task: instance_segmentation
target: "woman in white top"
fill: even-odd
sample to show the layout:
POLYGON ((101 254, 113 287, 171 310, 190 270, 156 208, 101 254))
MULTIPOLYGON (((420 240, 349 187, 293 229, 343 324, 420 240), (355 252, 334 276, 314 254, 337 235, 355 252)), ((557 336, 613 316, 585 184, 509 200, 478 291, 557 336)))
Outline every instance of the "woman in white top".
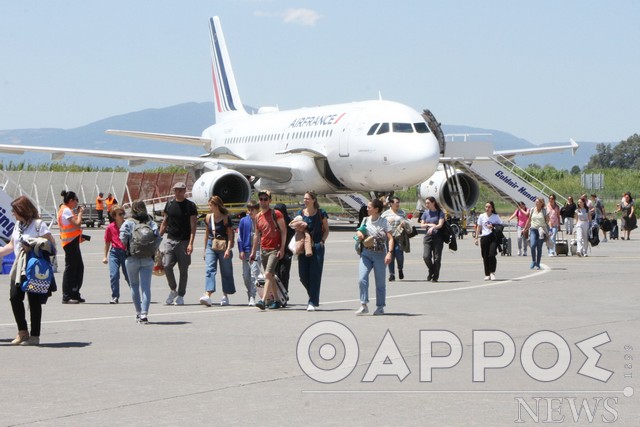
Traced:
POLYGON ((499 243, 493 231, 495 225, 502 224, 502 220, 495 211, 495 206, 493 201, 488 201, 485 205, 485 213, 481 214, 478 218, 475 230, 475 244, 478 245, 478 241, 480 241, 481 252, 483 260, 485 276, 485 280, 496 280, 495 274, 497 265, 497 247, 499 243))
POLYGON ((373 240, 372 246, 363 248, 360 255, 359 270, 359 286, 361 307, 356 311, 356 315, 363 315, 369 312, 367 305, 369 301, 368 295, 369 281, 369 275, 372 269, 374 270, 375 283, 376 287, 376 309, 373 315, 380 315, 384 314, 384 310, 386 294, 385 268, 391 261, 394 242, 390 227, 386 219, 381 216, 383 205, 382 201, 378 199, 373 199, 368 203, 367 208, 369 216, 365 217, 360 228, 366 227, 366 235, 358 230, 357 235, 358 241, 362 241, 367 237, 371 237, 373 240))
POLYGON ((531 269, 535 268, 540 269, 540 264, 542 252, 542 248, 544 243, 545 237, 541 232, 548 234, 548 217, 546 209, 544 206, 544 199, 538 197, 535 202, 535 207, 530 210, 529 217, 524 229, 529 231, 529 235, 532 261, 530 267, 531 269))
POLYGON ((387 221, 392 230, 391 232, 394 238, 394 246, 390 263, 388 267, 389 271, 389 280, 390 282, 395 280, 395 263, 397 260, 398 272, 398 276, 400 280, 404 279, 403 269, 404 265, 404 250, 399 246, 401 234, 406 232, 410 225, 406 218, 406 214, 404 210, 400 208, 400 199, 396 196, 394 196, 389 199, 389 209, 385 211, 382 215, 387 221))
MULTIPOLYGON (((55 286, 53 281, 48 294, 26 293, 22 289, 18 272, 17 282, 13 281, 10 285, 10 300, 13 313, 18 329, 18 334, 11 344, 16 345, 39 345, 42 313, 42 304, 46 303, 55 286), (31 326, 31 335, 29 334, 24 303, 25 294, 29 303, 31 326)), ((55 240, 45 222, 40 219, 38 210, 26 196, 20 196, 11 203, 12 211, 17 221, 14 228, 11 240, 4 247, 0 248, 0 257, 4 257, 13 251, 17 258, 24 249, 21 240, 30 237, 42 237, 50 241, 55 248, 55 240)))
POLYGON ((574 216, 576 220, 576 226, 577 256, 587 256, 587 244, 590 220, 592 219, 585 199, 581 198, 578 201, 574 216))

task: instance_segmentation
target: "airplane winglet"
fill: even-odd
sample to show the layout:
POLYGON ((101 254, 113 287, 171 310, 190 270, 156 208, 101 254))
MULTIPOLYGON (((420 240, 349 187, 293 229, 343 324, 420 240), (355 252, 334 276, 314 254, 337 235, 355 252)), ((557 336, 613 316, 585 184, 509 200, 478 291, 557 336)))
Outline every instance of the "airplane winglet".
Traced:
POLYGON ((572 152, 573 157, 574 156, 576 152, 579 147, 579 145, 574 139, 570 138, 570 144, 572 152))

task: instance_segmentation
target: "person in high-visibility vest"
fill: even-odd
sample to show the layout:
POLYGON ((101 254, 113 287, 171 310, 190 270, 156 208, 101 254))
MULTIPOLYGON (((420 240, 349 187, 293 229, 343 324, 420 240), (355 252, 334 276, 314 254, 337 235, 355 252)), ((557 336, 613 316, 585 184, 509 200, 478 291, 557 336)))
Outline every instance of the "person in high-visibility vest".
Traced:
POLYGON ((106 199, 102 196, 104 196, 102 192, 100 192, 98 196, 97 198, 96 196, 96 210, 98 214, 98 225, 100 226, 104 225, 104 215, 105 201, 106 199))
POLYGON ((109 192, 105 201, 106 206, 107 210, 107 214, 109 219, 110 224, 111 223, 115 220, 114 219, 111 215, 110 212, 114 204, 118 203, 117 202, 116 198, 110 193, 109 192))
POLYGON ((58 213, 57 218, 60 230, 60 238, 65 254, 65 269, 63 274, 62 291, 62 304, 75 304, 86 301, 81 297, 80 290, 83 282, 84 266, 80 246, 82 239, 82 232, 81 227, 84 208, 78 205, 79 200, 75 192, 69 191, 64 191, 60 194, 63 196, 63 203, 60 207, 58 213))

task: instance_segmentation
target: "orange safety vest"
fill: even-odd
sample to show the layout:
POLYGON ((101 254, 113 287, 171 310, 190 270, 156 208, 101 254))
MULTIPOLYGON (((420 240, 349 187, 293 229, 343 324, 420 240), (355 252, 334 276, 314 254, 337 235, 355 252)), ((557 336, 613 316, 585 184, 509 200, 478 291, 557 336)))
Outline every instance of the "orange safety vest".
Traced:
POLYGON ((105 200, 107 207, 107 208, 108 213, 111 209, 111 208, 115 201, 115 197, 112 196, 112 197, 105 199, 105 200))
POLYGON ((96 210, 104 210, 104 199, 102 199, 99 195, 96 199, 96 210))
MULTIPOLYGON (((81 236, 82 232, 81 227, 75 225, 71 223, 68 225, 63 225, 62 218, 62 214, 64 210, 67 206, 63 204, 59 209, 57 217, 58 223, 60 230, 60 237, 62 244, 62 248, 68 244, 76 238, 76 237, 81 236)), ((74 219, 76 216, 74 213, 74 219)))

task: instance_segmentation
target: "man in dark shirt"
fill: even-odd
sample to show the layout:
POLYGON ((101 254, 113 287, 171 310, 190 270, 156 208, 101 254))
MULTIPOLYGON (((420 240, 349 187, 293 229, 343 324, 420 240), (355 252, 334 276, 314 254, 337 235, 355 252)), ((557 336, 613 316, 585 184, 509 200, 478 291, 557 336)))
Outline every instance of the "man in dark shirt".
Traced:
POLYGON ((196 204, 186 198, 186 186, 184 182, 177 182, 174 186, 175 199, 167 203, 164 210, 164 218, 160 228, 160 235, 168 234, 163 243, 163 264, 166 277, 171 291, 166 301, 166 305, 183 305, 188 278, 188 268, 190 264, 196 230, 197 214, 196 204), (175 277, 173 268, 177 262, 180 276, 178 285, 175 277))

